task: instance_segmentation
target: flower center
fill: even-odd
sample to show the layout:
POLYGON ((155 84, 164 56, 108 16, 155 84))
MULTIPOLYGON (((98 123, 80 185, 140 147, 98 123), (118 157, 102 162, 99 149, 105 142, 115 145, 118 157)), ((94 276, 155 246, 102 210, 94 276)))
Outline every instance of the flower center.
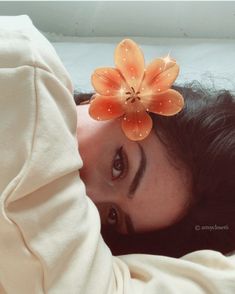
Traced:
POLYGON ((138 92, 135 92, 135 89, 132 87, 131 86, 132 92, 126 92, 125 94, 130 96, 126 98, 126 102, 130 100, 131 98, 131 101, 129 102, 134 103, 136 99, 141 100, 141 99, 138 95, 140 94, 139 90, 138 92))

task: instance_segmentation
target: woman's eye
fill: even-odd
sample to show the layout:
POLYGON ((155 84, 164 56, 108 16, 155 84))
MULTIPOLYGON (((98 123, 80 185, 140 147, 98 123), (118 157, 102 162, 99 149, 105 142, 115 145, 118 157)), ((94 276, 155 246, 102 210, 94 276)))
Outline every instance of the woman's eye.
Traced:
POLYGON ((127 157, 123 150, 123 147, 122 147, 120 148, 119 148, 115 155, 112 165, 112 180, 116 180, 117 179, 125 176, 128 166, 128 162, 127 157))
POLYGON ((107 223, 110 225, 117 225, 118 223, 118 214, 117 210, 113 207, 111 207, 108 214, 107 219, 107 223))

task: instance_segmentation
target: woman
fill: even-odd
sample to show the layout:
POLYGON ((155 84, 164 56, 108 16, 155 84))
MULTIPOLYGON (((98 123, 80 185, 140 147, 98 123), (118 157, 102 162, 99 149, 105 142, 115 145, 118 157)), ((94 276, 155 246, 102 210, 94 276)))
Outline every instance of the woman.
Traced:
POLYGON ((86 185, 87 194, 96 204, 101 216, 103 237, 114 255, 130 253, 144 253, 165 255, 177 257, 196 250, 205 249, 217 250, 225 254, 235 249, 235 111, 235 100, 231 93, 225 90, 218 92, 202 88, 198 82, 183 86, 171 86, 182 94, 185 100, 185 107, 180 113, 171 117, 165 117, 150 113, 154 123, 154 127, 149 137, 141 143, 131 142, 122 134, 119 120, 104 122, 97 122, 88 116, 88 105, 78 105, 84 100, 89 100, 91 95, 75 94, 74 98, 77 105, 78 123, 78 138, 79 148, 84 164, 80 174, 86 185))
MULTIPOLYGON (((1 40, 0 45, 1 66, 0 77, 0 115, 1 119, 0 136, 1 171, 0 184, 0 257, 1 262, 0 273, 0 293, 73 293, 92 294, 97 287, 99 294, 160 293, 208 293, 234 293, 235 269, 234 256, 226 257, 215 251, 194 252, 179 259, 170 258, 165 256, 136 254, 113 257, 100 235, 100 221, 98 212, 91 200, 86 197, 85 187, 79 176, 79 171, 82 166, 82 160, 77 151, 76 128, 76 109, 72 94, 72 81, 52 46, 34 26, 28 15, 0 17, 1 40)), ((117 172, 115 163, 114 177, 117 172)))

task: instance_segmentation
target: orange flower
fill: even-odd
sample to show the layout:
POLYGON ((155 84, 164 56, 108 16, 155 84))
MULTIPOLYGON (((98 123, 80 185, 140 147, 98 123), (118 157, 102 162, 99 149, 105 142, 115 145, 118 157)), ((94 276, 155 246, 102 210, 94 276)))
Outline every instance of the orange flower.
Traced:
POLYGON ((181 94, 173 89, 169 89, 177 78, 179 71, 179 67, 174 59, 171 59, 169 56, 153 60, 145 69, 144 57, 142 52, 135 42, 129 39, 126 39, 119 43, 116 48, 114 57, 116 68, 105 67, 96 69, 92 76, 92 83, 94 88, 98 94, 93 95, 89 109, 89 113, 91 117, 97 120, 107 120, 122 117, 122 129, 129 139, 135 141, 142 140, 148 136, 152 128, 152 120, 147 112, 153 112, 161 115, 168 116, 174 115, 180 111, 184 105, 184 100, 181 94))

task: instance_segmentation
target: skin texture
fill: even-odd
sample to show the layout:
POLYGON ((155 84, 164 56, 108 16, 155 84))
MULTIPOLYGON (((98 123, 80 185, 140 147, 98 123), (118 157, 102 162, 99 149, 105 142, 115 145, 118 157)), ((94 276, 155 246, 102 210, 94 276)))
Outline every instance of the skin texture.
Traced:
POLYGON ((83 166, 80 171, 80 175, 86 186, 87 196, 91 198, 98 208, 101 218, 102 224, 113 226, 113 229, 125 234, 128 233, 143 232, 160 229, 171 225, 183 217, 186 212, 190 202, 191 197, 190 188, 190 176, 186 169, 177 167, 169 158, 165 147, 156 135, 153 130, 145 140, 137 142, 131 141, 122 132, 120 119, 104 121, 97 121, 91 118, 88 113, 88 109, 89 105, 79 105, 77 108, 77 126, 78 148, 83 161, 83 166), (130 195, 129 191, 132 181, 135 176, 141 161, 143 162, 142 155, 146 160, 146 166, 140 170, 142 175, 135 192, 130 195), (122 153, 119 152, 122 146, 122 153))

